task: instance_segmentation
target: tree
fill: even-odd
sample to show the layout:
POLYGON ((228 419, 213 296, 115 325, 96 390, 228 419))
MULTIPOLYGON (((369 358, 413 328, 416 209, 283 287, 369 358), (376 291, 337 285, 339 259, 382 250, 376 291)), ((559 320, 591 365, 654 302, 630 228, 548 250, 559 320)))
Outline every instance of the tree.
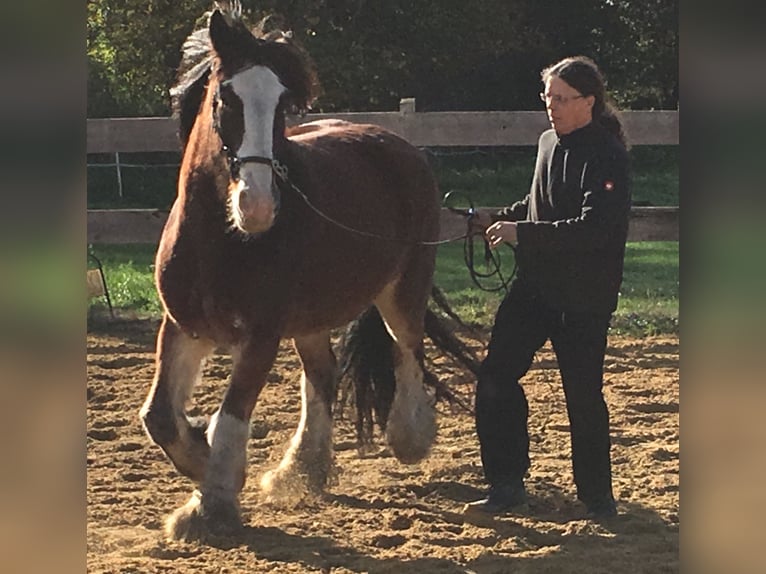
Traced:
POLYGON ((209 0, 89 0, 87 7, 87 50, 89 70, 88 89, 88 117, 108 115, 132 116, 137 115, 167 115, 170 111, 167 90, 174 80, 176 68, 180 59, 180 45, 193 28, 197 19, 210 5, 209 0))
MULTIPOLYGON (((291 30, 315 60, 323 92, 314 109, 329 112, 397 109, 400 97, 416 97, 419 110, 542 109, 537 97, 541 69, 566 55, 583 54, 593 57, 602 68, 619 105, 626 108, 674 108, 677 104, 678 67, 678 0, 476 0, 384 0, 242 0, 243 8, 252 23, 271 13, 269 24, 291 30)), ((209 0, 91 0, 88 5, 89 116, 166 115, 169 111, 168 90, 174 80, 182 42, 213 3, 209 0)))
POLYGON ((625 108, 642 109, 675 109, 678 105, 678 65, 679 57, 678 34, 678 0, 610 0, 605 3, 605 10, 611 12, 609 20, 610 25, 603 30, 605 45, 600 57, 608 71, 619 97, 619 101, 625 108))

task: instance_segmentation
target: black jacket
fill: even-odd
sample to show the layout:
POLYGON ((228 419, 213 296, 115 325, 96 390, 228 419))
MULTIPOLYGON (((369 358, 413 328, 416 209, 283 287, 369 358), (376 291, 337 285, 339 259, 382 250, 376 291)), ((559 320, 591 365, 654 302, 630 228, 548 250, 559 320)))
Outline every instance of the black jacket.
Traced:
POLYGON ((540 137, 535 171, 530 192, 524 199, 499 212, 495 220, 518 221, 517 278, 538 293, 546 304, 566 312, 612 312, 616 309, 619 290, 622 280, 625 247, 631 203, 629 173, 629 157, 624 145, 615 137, 597 124, 593 123, 559 138, 553 129, 545 132, 540 137))

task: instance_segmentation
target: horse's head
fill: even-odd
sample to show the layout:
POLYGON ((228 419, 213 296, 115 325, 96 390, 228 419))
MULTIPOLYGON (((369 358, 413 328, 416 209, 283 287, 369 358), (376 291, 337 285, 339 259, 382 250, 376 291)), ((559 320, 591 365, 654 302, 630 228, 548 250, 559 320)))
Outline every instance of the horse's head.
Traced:
POLYGON ((274 176, 273 166, 284 144, 284 115, 287 110, 305 110, 313 98, 315 83, 313 70, 301 52, 289 42, 289 35, 279 32, 273 32, 267 35, 249 31, 239 18, 239 11, 224 13, 216 9, 210 17, 209 34, 216 61, 210 87, 215 90, 213 106, 214 124, 229 160, 230 178, 228 193, 229 215, 235 227, 249 234, 263 233, 273 225, 280 207, 280 192, 274 176))

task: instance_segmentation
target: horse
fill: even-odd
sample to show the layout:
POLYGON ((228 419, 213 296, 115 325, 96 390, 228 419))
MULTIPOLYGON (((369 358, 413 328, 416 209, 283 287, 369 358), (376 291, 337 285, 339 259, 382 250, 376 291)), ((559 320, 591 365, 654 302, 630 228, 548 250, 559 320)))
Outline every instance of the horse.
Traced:
POLYGON ((170 538, 194 538, 243 526, 239 498, 247 477, 246 449, 250 418, 283 339, 291 339, 302 365, 300 422, 279 465, 265 474, 260 485, 269 498, 299 485, 322 492, 332 468, 332 406, 339 376, 330 333, 375 306, 393 343, 390 350, 396 385, 384 435, 396 459, 414 465, 427 455, 437 433, 433 400, 424 386, 423 361, 424 319, 431 290, 439 232, 440 197, 437 184, 424 154, 400 137, 380 127, 336 120, 316 121, 287 129, 286 114, 308 110, 319 88, 311 59, 287 33, 247 27, 238 2, 221 2, 210 12, 207 25, 191 33, 184 43, 177 83, 171 90, 183 150, 177 193, 156 252, 155 281, 164 312, 157 336, 155 377, 139 415, 148 437, 161 448, 177 470, 197 484, 188 502, 168 517, 165 531, 170 538), (218 347, 230 350, 233 368, 222 401, 208 422, 195 421, 185 413, 206 357, 218 347))

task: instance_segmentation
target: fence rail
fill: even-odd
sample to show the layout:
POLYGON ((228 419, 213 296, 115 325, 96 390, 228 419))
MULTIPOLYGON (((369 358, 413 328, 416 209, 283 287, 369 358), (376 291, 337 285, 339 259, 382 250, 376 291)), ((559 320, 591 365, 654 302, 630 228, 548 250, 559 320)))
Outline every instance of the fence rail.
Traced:
MULTIPOLYGON (((392 130, 418 147, 491 146, 513 146, 536 145, 539 135, 549 126, 545 112, 507 111, 469 112, 416 112, 414 99, 402 99, 399 111, 385 112, 330 114, 309 114, 304 117, 289 117, 288 125, 332 117, 360 123, 374 123, 392 130)), ((87 119, 87 153, 101 153, 179 151, 178 124, 174 118, 160 117, 87 119)), ((157 210, 88 210, 88 243, 157 243, 168 213, 157 210)), ((621 116, 632 145, 675 145, 679 144, 677 111, 624 111, 621 116)), ((632 210, 628 241, 678 240, 679 216, 677 207, 637 207, 632 210)), ((442 238, 456 237, 465 231, 465 223, 461 217, 443 209, 442 218, 442 238)))
MULTIPOLYGON (((334 118, 361 123, 373 123, 392 130, 417 146, 445 147, 462 146, 514 146, 535 145, 540 135, 549 125, 545 112, 527 111, 449 112, 415 112, 411 101, 404 99, 397 112, 357 112, 337 114, 309 114, 304 117, 289 117, 289 124, 329 118, 334 118)), ((87 119, 87 153, 99 153, 165 151, 179 151, 177 119, 168 117, 87 119)), ((678 111, 623 111, 622 119, 632 145, 677 145, 678 139, 678 111)))
MULTIPOLYGON (((88 244, 136 244, 141 243, 154 244, 158 242, 168 215, 166 211, 146 209, 124 209, 120 210, 87 210, 87 234, 88 244)), ((678 209, 673 207, 637 207, 632 209, 628 241, 678 241, 678 209)), ((458 238, 466 232, 466 222, 462 216, 443 209, 441 215, 441 230, 440 239, 458 238)), ((491 211, 497 208, 480 208, 479 211, 491 211)))

